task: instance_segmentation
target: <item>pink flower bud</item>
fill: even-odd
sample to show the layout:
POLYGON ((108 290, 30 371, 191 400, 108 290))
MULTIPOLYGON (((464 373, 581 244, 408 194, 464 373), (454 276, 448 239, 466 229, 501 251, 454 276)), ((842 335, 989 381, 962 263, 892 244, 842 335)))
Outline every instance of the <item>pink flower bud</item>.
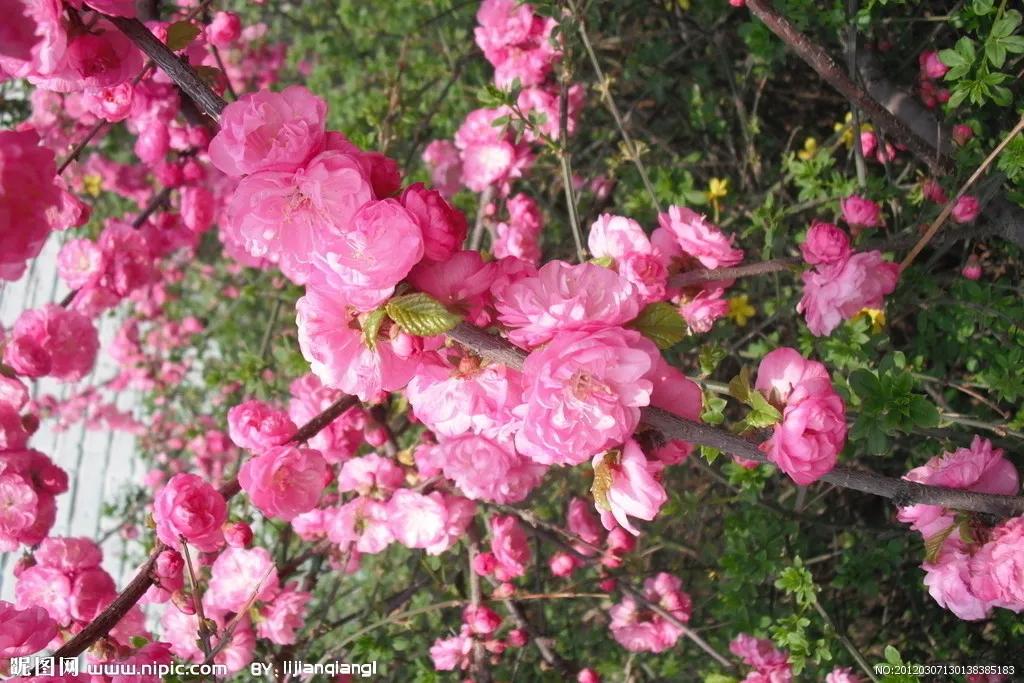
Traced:
MULTIPOLYGON (((577 683, 601 683, 601 677, 595 670, 588 668, 584 668, 579 671, 577 675, 577 683)), ((737 7, 742 6, 745 0, 730 0, 730 4, 737 7)))
POLYGON ((969 195, 964 195, 957 199, 952 210, 952 216, 955 221, 962 224, 972 222, 979 215, 981 207, 980 203, 976 197, 969 195))
POLYGON ((506 641, 511 647, 523 647, 528 641, 528 633, 523 629, 517 629, 512 630, 507 634, 506 641))
POLYGON ((229 522, 224 525, 223 530, 226 542, 229 546, 239 548, 247 548, 251 545, 253 538, 253 533, 251 527, 247 524, 243 522, 229 522))
POLYGON ((497 561, 493 553, 487 552, 482 552, 474 557, 472 565, 473 571, 482 576, 488 576, 492 574, 497 566, 497 561))
POLYGON ((470 628, 473 633, 480 635, 487 635, 497 630, 501 623, 501 618, 491 609, 483 605, 468 605, 463 612, 463 620, 470 628))
POLYGON ((577 560, 571 554, 564 552, 560 552, 553 555, 549 561, 549 568, 554 576, 559 577, 569 577, 577 567, 577 560))

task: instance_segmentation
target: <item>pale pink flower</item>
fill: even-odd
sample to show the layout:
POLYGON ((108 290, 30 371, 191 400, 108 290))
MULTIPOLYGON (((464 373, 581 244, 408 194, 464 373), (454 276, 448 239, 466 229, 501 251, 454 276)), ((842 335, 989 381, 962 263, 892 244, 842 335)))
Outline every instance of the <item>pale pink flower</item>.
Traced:
POLYGON ((609 214, 602 214, 590 227, 588 235, 588 249, 594 258, 608 257, 618 261, 624 259, 629 253, 650 253, 654 250, 649 239, 641 226, 635 221, 626 217, 609 214))
MULTIPOLYGON (((242 27, 241 18, 233 12, 219 11, 213 15, 213 19, 205 29, 206 36, 210 43, 217 47, 226 47, 238 39, 241 34, 242 27)), ((296 98, 288 103, 295 109, 302 109, 301 105, 294 100, 300 99, 296 98)), ((287 95, 287 90, 281 95, 287 95)))
POLYGON ((388 525, 395 539, 400 543, 410 548, 426 548, 435 544, 440 540, 445 531, 448 513, 442 495, 438 492, 425 495, 406 489, 400 489, 393 494, 387 505, 387 513, 388 525))
POLYGON ((710 269, 733 266, 742 261, 743 251, 733 247, 733 237, 725 235, 718 227, 711 223, 703 216, 688 208, 674 205, 669 208, 668 212, 659 214, 659 226, 673 236, 677 244, 685 254, 698 260, 703 267, 710 269))
POLYGON ((373 348, 367 347, 360 329, 352 329, 357 320, 357 312, 350 307, 344 297, 335 292, 309 287, 297 304, 298 339, 303 355, 310 363, 312 372, 326 385, 357 396, 363 401, 375 401, 381 393, 403 388, 414 374, 418 361, 417 355, 402 357, 396 354, 389 339, 377 339, 373 348))
POLYGON ((473 640, 469 633, 468 627, 464 626, 462 632, 455 636, 437 639, 431 647, 429 652, 436 670, 443 671, 451 671, 457 669, 463 670, 468 668, 473 645, 473 640))
POLYGON ((805 262, 812 265, 824 264, 829 265, 844 263, 850 256, 852 252, 849 239, 845 232, 833 224, 815 221, 808 231, 804 242, 800 244, 801 253, 805 262))
POLYGON ((296 643, 296 631, 304 625, 308 603, 313 596, 309 593, 298 590, 290 586, 280 592, 269 605, 265 605, 261 611, 262 620, 257 624, 257 635, 279 645, 290 645, 296 643))
MULTIPOLYGON (((46 214, 59 205, 61 194, 55 180, 55 157, 53 151, 40 145, 38 135, 32 130, 19 131, 0 131, 0 194, 0 280, 14 281, 20 278, 26 267, 26 261, 37 256, 52 228, 46 214)), ((49 1, 39 5, 50 5, 49 1)))
POLYGON ((686 323, 691 334, 701 334, 709 332, 712 328, 715 321, 727 315, 729 310, 729 303, 724 297, 724 288, 703 288, 696 295, 683 297, 679 307, 679 311, 686 323))
POLYGON ((223 535, 221 527, 227 516, 226 505, 223 497, 208 483, 196 475, 185 473, 180 473, 173 476, 155 497, 153 515, 158 536, 162 542, 173 548, 181 547, 179 537, 184 537, 189 544, 204 552, 216 551, 223 543, 223 535))
POLYGON ((873 201, 854 194, 840 201, 840 205, 844 221, 855 231, 865 228, 873 228, 881 225, 880 206, 873 201))
MULTIPOLYGON (((611 607, 609 614, 611 618, 610 627, 613 636, 618 643, 631 652, 663 652, 674 646, 683 632, 681 628, 670 622, 658 613, 650 612, 636 602, 632 596, 626 594, 621 602, 611 607)), ((662 572, 645 580, 643 593, 645 598, 665 610, 678 622, 688 623, 692 610, 691 597, 681 588, 681 582, 677 577, 662 572)))
POLYGON ((921 565, 926 572, 924 583, 928 588, 930 594, 940 606, 948 609, 961 619, 971 621, 986 618, 991 608, 990 601, 979 598, 971 589, 971 576, 970 557, 958 538, 952 537, 944 542, 937 558, 934 562, 926 562, 921 565))
POLYGON ((338 492, 345 492, 354 491, 362 495, 368 495, 372 493, 389 493, 401 487, 405 479, 404 471, 395 462, 374 453, 370 453, 359 457, 350 459, 342 465, 338 479, 338 492))
POLYGON ((292 446, 275 446, 266 449, 261 454, 246 461, 239 470, 238 481, 242 489, 247 492, 254 505, 267 516, 289 521, 297 515, 314 508, 325 486, 328 473, 326 462, 317 450, 292 446))
POLYGON ((78 571, 98 567, 102 560, 102 552, 98 545, 90 539, 82 537, 78 538, 64 537, 49 537, 44 540, 35 551, 33 555, 37 563, 44 566, 53 567, 70 574, 78 571))
POLYGON ((550 557, 548 563, 549 569, 554 576, 562 578, 570 576, 581 563, 572 555, 566 552, 558 552, 550 557))
POLYGON ((862 683, 862 678, 855 674, 852 668, 848 667, 836 667, 825 677, 825 683, 862 683))
POLYGON ((601 514, 601 522, 607 530, 613 529, 616 523, 634 535, 639 535, 639 531, 631 524, 630 517, 651 521, 668 498, 664 488, 652 474, 660 468, 649 462, 637 443, 629 438, 622 447, 595 456, 592 463, 596 474, 601 471, 610 480, 606 489, 602 491, 600 497, 595 496, 595 503, 601 514))
POLYGON ((476 504, 469 499, 456 495, 442 494, 441 498, 447 512, 447 519, 441 536, 432 544, 424 549, 428 555, 438 555, 450 549, 458 540, 464 536, 476 513, 476 504))
MULTIPOLYGON (((319 450, 327 462, 333 464, 339 463, 354 455, 363 440, 363 428, 366 422, 365 412, 357 405, 349 409, 310 439, 308 443, 309 447, 319 450)), ((324 386, 315 374, 309 373, 291 382, 290 388, 291 398, 289 404, 289 414, 295 424, 304 424, 318 415, 340 398, 343 393, 324 386)))
POLYGON ((973 594, 997 607, 1008 609, 1018 613, 1024 610, 1024 517, 1015 517, 1001 523, 993 529, 988 540, 973 556, 970 561, 971 589, 973 594))
POLYGON ((83 93, 83 97, 86 107, 96 116, 110 122, 118 122, 128 118, 132 111, 134 95, 134 85, 130 82, 123 82, 113 86, 88 90, 83 93))
POLYGON ((221 115, 220 129, 209 145, 209 154, 213 165, 230 176, 240 176, 261 171, 295 172, 323 147, 325 132, 326 103, 303 86, 294 85, 279 93, 265 91, 244 95, 226 107, 221 115))
POLYGON ((467 235, 467 222, 464 214, 447 203, 440 192, 428 189, 421 183, 416 183, 406 188, 401 197, 401 204, 414 218, 420 229, 424 245, 423 258, 432 261, 445 261, 459 250, 467 235))
POLYGON ((203 596, 203 605, 225 611, 240 612, 245 605, 251 601, 266 602, 272 600, 279 590, 277 570, 270 554, 266 549, 258 547, 250 549, 227 547, 217 558, 211 566, 209 584, 203 596))
POLYGON ((637 316, 640 306, 635 288, 613 271, 590 263, 572 265, 556 260, 543 265, 535 276, 523 278, 503 288, 496 302, 500 322, 511 328, 508 337, 517 345, 533 348, 550 340, 556 333, 573 331, 588 332, 625 324, 637 316))
POLYGON ((495 515, 490 518, 491 550, 497 562, 497 570, 499 580, 506 581, 523 575, 530 560, 531 555, 526 536, 517 518, 511 515, 495 515))
POLYGON ((455 146, 461 151, 462 165, 461 183, 475 192, 481 192, 489 186, 505 184, 522 175, 523 170, 533 160, 527 142, 517 143, 511 133, 493 125, 493 121, 510 114, 507 108, 493 109, 476 109, 468 115, 454 136, 455 146))
POLYGON ((952 218, 958 223, 964 224, 969 223, 975 220, 980 212, 981 206, 977 198, 971 195, 963 195, 956 200, 952 210, 952 218))
POLYGON ((71 579, 67 573, 58 569, 41 565, 36 565, 23 570, 17 578, 15 586, 15 604, 20 609, 28 609, 35 606, 42 607, 58 626, 69 626, 72 620, 71 613, 71 579))
POLYGON ((792 679, 792 671, 786 654, 774 646, 770 640, 756 638, 742 632, 730 642, 729 647, 730 651, 745 663, 754 668, 759 676, 752 679, 748 674, 747 680, 756 683, 789 683, 792 679))
POLYGON ((517 193, 507 199, 506 206, 509 216, 508 220, 497 223, 495 227, 495 239, 492 245, 492 250, 496 258, 515 257, 536 264, 541 260, 540 237, 543 226, 542 214, 534 199, 525 193, 517 193))
POLYGON ((806 485, 818 479, 834 467, 838 454, 845 444, 846 431, 845 406, 833 387, 826 369, 819 363, 803 359, 794 349, 784 347, 772 351, 763 358, 757 374, 755 387, 781 408, 782 421, 774 426, 772 437, 761 445, 769 460, 778 466, 800 485, 806 485))
POLYGON ((231 408, 228 412, 228 432, 232 441, 239 447, 257 452, 285 443, 295 432, 297 428, 286 412, 275 408, 259 400, 249 400, 231 408))
POLYGON ((421 158, 430 171, 431 183, 443 196, 450 198, 459 191, 462 172, 462 163, 458 150, 453 143, 447 140, 433 140, 426 147, 421 158))
POLYGON ((648 376, 659 354, 655 346, 637 332, 614 327, 592 333, 578 332, 556 334, 552 344, 529 355, 523 367, 524 404, 516 409, 516 415, 523 419, 523 427, 515 436, 517 450, 539 463, 576 465, 627 439, 639 424, 640 408, 649 404, 653 385, 648 376))
POLYGON ((347 230, 325 237, 321 248, 313 256, 315 268, 320 272, 326 285, 344 294, 363 310, 371 310, 390 296, 395 287, 424 256, 424 237, 417 219, 396 199, 385 199, 378 201, 369 201, 356 211, 347 230))
POLYGON ((57 634, 56 623, 41 606, 31 606, 19 611, 13 604, 0 600, 0 622, 5 626, 0 632, 0 660, 30 655, 44 648, 57 634))
POLYGON ((809 329, 815 336, 828 336, 843 320, 852 318, 865 308, 881 309, 884 305, 884 297, 894 291, 899 277, 899 265, 885 261, 880 251, 856 252, 844 262, 816 268, 803 273, 804 292, 796 310, 804 314, 809 329))
POLYGON ((57 261, 58 275, 73 289, 79 289, 97 280, 103 271, 104 267, 103 253, 97 245, 89 239, 77 238, 68 241, 62 245, 57 261))
MULTIPOLYGON (((557 87, 541 85, 522 89, 517 99, 517 106, 528 117, 533 116, 543 121, 536 126, 540 134, 556 140, 561 137, 561 96, 557 87)), ((571 136, 575 133, 580 111, 585 99, 585 92, 582 85, 575 83, 568 88, 568 98, 566 128, 567 135, 571 136)), ((529 142, 538 142, 543 138, 531 127, 527 127, 523 133, 523 138, 529 142)))
POLYGON ((443 456, 443 471, 445 476, 454 481, 466 498, 506 504, 521 502, 539 484, 547 468, 517 454, 510 443, 496 441, 483 436, 466 434, 443 442, 438 446, 443 456))

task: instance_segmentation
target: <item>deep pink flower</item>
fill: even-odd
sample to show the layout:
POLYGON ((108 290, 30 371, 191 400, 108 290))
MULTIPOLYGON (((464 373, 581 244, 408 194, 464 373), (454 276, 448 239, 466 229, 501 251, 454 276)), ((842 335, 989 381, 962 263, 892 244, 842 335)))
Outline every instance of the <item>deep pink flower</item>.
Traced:
POLYGON ((523 427, 516 435, 516 448, 540 464, 576 465, 627 439, 639 424, 640 408, 649 404, 653 385, 648 376, 659 354, 655 346, 637 332, 614 327, 592 333, 578 332, 557 334, 549 345, 530 354, 523 365, 524 405, 515 411, 523 420, 523 427))
POLYGON ((724 297, 724 288, 704 288, 692 297, 683 297, 678 310, 686 322, 689 330, 693 334, 701 334, 709 332, 712 328, 715 321, 727 315, 729 310, 729 303, 724 297))
POLYGON ((530 560, 531 555, 525 534, 517 518, 511 515, 493 515, 490 520, 491 542, 491 550, 498 564, 497 570, 499 580, 506 581, 523 575, 530 560))
POLYGON ((641 307, 635 290, 628 282, 613 271, 590 263, 572 265, 556 260, 544 265, 535 276, 519 279, 501 290, 496 303, 500 321, 512 329, 508 336, 514 343, 527 347, 534 347, 549 341, 557 332, 592 331, 622 325, 636 317, 641 307))
POLYGON ((210 552, 218 549, 223 543, 222 525, 227 517, 225 499, 208 483, 194 474, 180 473, 173 476, 155 497, 153 512, 158 538, 172 548, 180 547, 180 536, 201 551, 210 552))
POLYGON ((957 124, 953 126, 952 137, 956 144, 962 146, 966 144, 975 135, 973 130, 968 124, 957 124))
POLYGON ((33 130, 19 131, 0 131, 0 225, 0 280, 16 281, 25 270, 26 262, 38 254, 52 229, 46 213, 59 205, 61 194, 55 180, 54 151, 39 145, 39 138, 33 130))
POLYGON ((840 201, 840 205, 844 221, 855 230, 878 227, 881 223, 880 206, 873 201, 854 194, 840 201))
MULTIPOLYGON (((366 422, 365 412, 358 406, 353 406, 308 441, 309 447, 319 450, 327 462, 332 464, 341 462, 355 454, 363 439, 363 429, 366 422)), ((309 373, 293 381, 290 386, 291 398, 289 405, 289 415, 296 424, 304 424, 315 417, 341 397, 341 392, 324 386, 316 375, 309 373)))
POLYGON ((981 208, 980 203, 976 197, 969 195, 963 195, 956 200, 952 210, 952 218, 959 224, 969 223, 975 220, 980 212, 981 208))
MULTIPOLYGON (((631 652, 664 652, 675 645, 683 630, 657 613, 651 612, 639 605, 633 597, 628 595, 610 609, 610 629, 616 641, 631 652)), ((688 623, 692 610, 691 597, 681 587, 681 582, 677 577, 662 572, 645 580, 643 593, 645 598, 665 610, 678 622, 688 623)))
POLYGON ((501 617, 491 609, 484 605, 467 605, 463 611, 463 622, 469 627, 471 632, 478 635, 489 635, 498 629, 501 624, 501 617))
POLYGON ((31 606, 23 610, 16 609, 13 604, 0 600, 0 621, 4 626, 0 631, 0 660, 27 656, 44 648, 57 634, 56 623, 41 606, 31 606))
POLYGON ((43 454, 33 450, 0 450, 0 551, 5 552, 16 550, 19 544, 38 545, 48 534, 56 518, 55 495, 68 491, 68 475, 43 454))
POLYGON ((880 251, 856 252, 844 262, 817 268, 803 273, 804 294, 797 306, 797 312, 804 313, 809 330, 817 336, 827 336, 845 319, 850 319, 866 308, 878 309, 884 307, 884 297, 894 291, 899 277, 899 265, 885 261, 880 251))
POLYGON ((815 221, 808 231, 804 242, 800 244, 801 253, 805 262, 812 265, 824 264, 828 265, 843 263, 848 259, 852 252, 849 239, 845 232, 833 224, 815 221))
POLYGON ((71 92, 87 88, 100 88, 111 87, 132 79, 142 70, 143 56, 135 44, 107 20, 102 19, 94 24, 92 33, 81 33, 70 39, 65 55, 66 62, 63 68, 51 76, 31 79, 37 86, 61 92, 71 92))
POLYGON ((326 103, 303 86, 294 85, 279 93, 265 91, 244 95, 226 107, 221 116, 220 129, 209 145, 210 159, 217 168, 231 176, 240 176, 261 171, 294 172, 322 148, 325 134, 326 103))
POLYGON ((110 122, 118 122, 127 118, 131 114, 134 96, 134 85, 130 82, 125 82, 112 86, 84 91, 83 97, 87 108, 96 116, 110 122))
MULTIPOLYGON (((219 11, 214 14, 212 20, 206 28, 206 36, 211 44, 218 47, 227 47, 240 37, 242 27, 241 18, 233 12, 219 11)), ((293 107, 299 108, 295 103, 291 101, 293 107)))
POLYGON ((258 452, 284 443, 294 434, 297 428, 285 411, 274 408, 261 401, 250 400, 230 408, 228 415, 228 430, 231 440, 239 447, 258 452))
POLYGON ((422 183, 416 183, 406 188, 401 197, 401 202, 405 209, 413 216, 421 231, 424 244, 424 258, 433 261, 445 261, 460 249, 467 233, 467 224, 465 216, 462 212, 448 204, 439 191, 426 189, 422 183))
POLYGON ((297 515, 314 508, 326 483, 327 466, 319 452, 313 449, 290 446, 274 446, 263 451, 261 455, 251 458, 243 464, 238 474, 238 482, 242 489, 248 493, 254 505, 267 516, 289 521, 297 515))
POLYGON ((933 50, 928 50, 919 54, 919 63, 922 77, 935 80, 943 78, 950 69, 940 59, 937 51, 933 50))
POLYGON ((607 478, 607 487, 595 496, 595 503, 600 511, 602 522, 606 529, 613 530, 615 522, 634 535, 639 535, 639 531, 633 526, 629 518, 635 517, 649 521, 653 520, 658 511, 668 498, 664 488, 652 474, 657 470, 655 465, 649 462, 637 443, 629 438, 622 447, 594 456, 593 463, 595 477, 602 476, 607 478))

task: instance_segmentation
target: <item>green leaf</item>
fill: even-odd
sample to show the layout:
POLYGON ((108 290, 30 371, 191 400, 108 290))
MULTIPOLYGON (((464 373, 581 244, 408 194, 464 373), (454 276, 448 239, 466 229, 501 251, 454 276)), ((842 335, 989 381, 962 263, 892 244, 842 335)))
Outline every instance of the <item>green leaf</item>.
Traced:
POLYGON ((746 417, 746 423, 752 427, 760 429, 777 424, 781 419, 781 414, 764 396, 760 391, 752 390, 749 395, 749 404, 753 410, 746 417))
POLYGON ((909 409, 910 417, 916 426, 920 427, 931 428, 938 426, 940 415, 938 409, 929 401, 923 397, 919 396, 914 396, 910 404, 909 409))
POLYGON ((894 665, 902 665, 903 663, 901 656, 897 649, 890 645, 886 645, 884 652, 884 656, 887 663, 894 665))
POLYGON ((637 318, 630 323, 630 327, 640 332, 650 339, 661 349, 669 348, 685 338, 687 329, 685 321, 675 307, 665 302, 657 302, 648 305, 642 310, 637 318))
POLYGON ((721 454, 721 450, 708 446, 702 446, 700 448, 701 455, 709 465, 715 462, 721 454))
POLYGON ((370 350, 375 349, 380 329, 387 316, 386 309, 382 307, 374 310, 367 314, 362 323, 362 334, 364 343, 370 350))
POLYGON ((405 332, 419 336, 430 336, 442 334, 452 329, 462 320, 462 316, 449 311, 439 302, 426 294, 420 293, 413 293, 392 298, 385 306, 387 315, 405 332))
POLYGON ((849 381, 850 386, 861 399, 865 400, 878 397, 881 392, 881 385, 876 375, 868 370, 860 369, 850 374, 849 381))
POLYGON ((933 535, 925 540, 925 562, 934 563, 938 558, 940 552, 943 545, 946 540, 952 533, 957 525, 951 525, 942 531, 933 535))
POLYGON ((200 28, 191 22, 187 21, 180 21, 172 24, 167 28, 167 36, 166 45, 172 51, 178 51, 187 47, 200 33, 200 28))
POLYGON ((730 380, 729 385, 729 394, 736 399, 746 404, 748 403, 751 391, 750 368, 744 365, 739 374, 730 380))
POLYGON ((700 371, 702 376, 710 376, 727 355, 727 351, 720 345, 713 343, 709 343, 701 346, 698 357, 700 371))

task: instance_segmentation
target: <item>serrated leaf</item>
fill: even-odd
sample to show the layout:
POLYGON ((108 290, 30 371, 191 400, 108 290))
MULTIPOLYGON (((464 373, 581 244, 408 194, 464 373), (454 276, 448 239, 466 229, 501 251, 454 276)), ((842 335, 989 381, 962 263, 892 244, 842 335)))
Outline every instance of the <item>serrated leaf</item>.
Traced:
POLYGON ((700 446, 700 454, 708 464, 713 464, 721 454, 721 450, 708 446, 702 446, 700 446))
POLYGON ((665 302, 657 302, 648 305, 643 309, 636 319, 631 322, 629 326, 638 331, 655 343, 661 349, 666 349, 681 341, 686 335, 687 327, 685 321, 675 307, 665 302))
POLYGON ((713 373, 716 368, 727 355, 727 351, 723 347, 713 344, 705 344, 700 348, 698 358, 700 371, 703 376, 707 376, 713 373))
POLYGON ((923 397, 919 396, 915 396, 910 405, 909 409, 910 417, 916 426, 921 427, 932 428, 938 426, 940 418, 940 414, 937 408, 929 401, 923 397))
POLYGON ((179 51, 187 47, 200 33, 200 28, 191 22, 187 21, 180 21, 172 24, 167 28, 167 36, 166 45, 172 51, 179 51))
POLYGON ((441 334, 452 329, 462 320, 462 316, 451 312, 439 302, 428 295, 423 293, 413 293, 392 298, 385 306, 386 313, 403 331, 418 336, 431 336, 441 334))
POLYGON ((375 349, 380 329, 387 316, 386 310, 382 307, 374 310, 366 315, 362 322, 362 331, 363 341, 366 347, 370 349, 375 349))
POLYGON ((744 403, 748 403, 751 390, 750 373, 749 367, 743 366, 739 374, 731 379, 728 386, 730 396, 744 403))
POLYGON ((764 396, 760 391, 752 390, 749 394, 748 404, 752 409, 746 418, 746 422, 752 427, 759 429, 777 424, 781 419, 781 414, 764 396))

